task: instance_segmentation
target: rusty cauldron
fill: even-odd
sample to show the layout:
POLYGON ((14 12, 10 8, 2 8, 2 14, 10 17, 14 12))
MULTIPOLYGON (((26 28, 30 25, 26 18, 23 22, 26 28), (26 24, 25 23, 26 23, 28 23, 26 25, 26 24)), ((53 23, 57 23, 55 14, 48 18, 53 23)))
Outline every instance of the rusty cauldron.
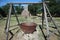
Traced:
POLYGON ((37 24, 32 22, 30 23, 21 23, 20 26, 21 30, 25 33, 33 33, 36 29, 37 24))

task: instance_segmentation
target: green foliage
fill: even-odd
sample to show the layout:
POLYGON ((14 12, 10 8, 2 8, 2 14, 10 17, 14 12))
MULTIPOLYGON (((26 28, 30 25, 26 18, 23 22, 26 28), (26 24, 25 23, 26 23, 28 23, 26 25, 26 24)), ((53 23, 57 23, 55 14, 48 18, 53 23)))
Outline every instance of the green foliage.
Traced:
POLYGON ((0 16, 5 17, 6 17, 6 15, 5 11, 1 8, 0 9, 0 16))
POLYGON ((47 1, 51 1, 46 5, 48 5, 48 9, 49 8, 52 15, 53 16, 60 16, 60 2, 56 2, 56 0, 45 0, 47 1))
POLYGON ((9 6, 10 8, 9 4, 2 6, 2 8, 5 12, 7 15, 9 11, 9 6))
POLYGON ((15 8, 18 14, 22 14, 21 13, 23 9, 23 7, 21 6, 15 6, 15 8))
MULTIPOLYGON (((18 6, 12 6, 12 14, 14 14, 14 10, 15 12, 14 7, 15 7, 15 8, 17 12, 17 14, 20 14, 22 12, 23 8, 21 5, 18 5, 18 6)), ((5 5, 1 7, 5 12, 7 15, 9 12, 10 5, 8 4, 6 5, 5 5)))
POLYGON ((42 12, 40 11, 41 7, 41 4, 31 4, 27 7, 29 7, 29 10, 32 15, 37 15, 35 14, 42 12))

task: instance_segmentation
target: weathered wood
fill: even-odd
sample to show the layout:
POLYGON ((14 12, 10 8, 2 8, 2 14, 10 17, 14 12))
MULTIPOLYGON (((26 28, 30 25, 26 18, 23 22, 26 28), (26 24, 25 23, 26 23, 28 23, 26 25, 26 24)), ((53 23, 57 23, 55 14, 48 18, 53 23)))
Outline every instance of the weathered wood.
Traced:
POLYGON ((47 17, 47 13, 45 5, 45 2, 43 2, 44 14, 46 23, 47 33, 47 40, 49 40, 49 26, 47 17))
POLYGON ((45 35, 41 26, 39 25, 40 28, 44 38, 46 39, 44 40, 48 40, 47 39, 45 35))
POLYGON ((10 4, 9 14, 8 15, 6 25, 6 29, 5 27, 6 33, 6 40, 10 40, 8 39, 8 35, 10 24, 11 15, 12 5, 10 4))
POLYGON ((41 4, 43 2, 40 3, 39 1, 38 3, 36 2, 32 3, 34 2, 21 2, 19 3, 7 3, 10 4, 41 4))

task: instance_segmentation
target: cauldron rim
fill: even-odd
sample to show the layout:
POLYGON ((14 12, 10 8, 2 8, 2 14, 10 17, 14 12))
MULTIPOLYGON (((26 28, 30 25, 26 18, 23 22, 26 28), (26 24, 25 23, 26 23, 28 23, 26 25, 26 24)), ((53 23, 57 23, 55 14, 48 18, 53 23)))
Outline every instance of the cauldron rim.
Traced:
POLYGON ((21 23, 20 26, 22 25, 23 27, 24 25, 31 26, 37 26, 37 24, 33 22, 23 22, 25 23, 21 23))

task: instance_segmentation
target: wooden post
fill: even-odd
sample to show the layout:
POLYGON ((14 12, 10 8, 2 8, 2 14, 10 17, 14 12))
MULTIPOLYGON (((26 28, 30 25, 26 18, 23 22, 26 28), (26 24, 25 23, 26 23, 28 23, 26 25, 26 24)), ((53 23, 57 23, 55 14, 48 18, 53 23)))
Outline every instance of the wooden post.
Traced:
POLYGON ((8 38, 8 34, 10 25, 11 13, 12 8, 12 4, 10 4, 9 14, 8 15, 6 23, 6 29, 5 27, 6 33, 6 40, 10 40, 8 38))
POLYGON ((45 2, 43 2, 44 14, 46 23, 47 33, 47 40, 51 40, 49 38, 49 26, 48 22, 47 15, 45 4, 45 2))

